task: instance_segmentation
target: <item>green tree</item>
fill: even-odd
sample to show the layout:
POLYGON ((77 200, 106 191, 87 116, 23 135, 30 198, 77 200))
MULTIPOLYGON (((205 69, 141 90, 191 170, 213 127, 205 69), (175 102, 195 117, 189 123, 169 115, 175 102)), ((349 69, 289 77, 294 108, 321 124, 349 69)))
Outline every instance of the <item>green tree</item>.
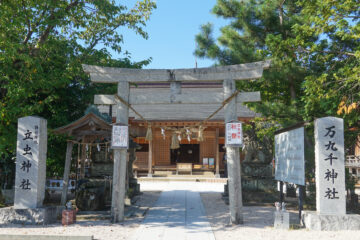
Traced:
MULTIPOLYGON (((137 63, 132 62, 125 52, 125 59, 111 59, 110 49, 120 54, 123 37, 119 32, 119 28, 126 27, 132 29, 146 39, 148 34, 142 29, 156 5, 152 0, 139 0, 132 9, 128 9, 124 6, 109 0, 96 1, 92 0, 70 0, 52 1, 30 0, 2 0, 0 4, 0 147, 0 159, 5 162, 13 162, 16 140, 17 118, 29 115, 38 115, 48 119, 48 128, 55 128, 71 122, 82 115, 87 105, 92 102, 93 95, 96 91, 109 92, 114 91, 114 86, 99 86, 90 83, 89 78, 82 70, 81 64, 94 64, 103 66, 126 67, 139 68, 151 60, 147 60, 137 63)), ((49 149, 48 155, 50 162, 57 162, 61 166, 65 143, 60 137, 51 136, 50 131, 49 146, 55 146, 49 149), (63 149, 61 155, 59 148, 63 149)))
MULTIPOLYGON (((258 123, 251 125, 258 134, 258 141, 272 142, 273 134, 275 130, 304 120, 304 108, 301 99, 304 94, 302 87, 307 70, 297 56, 296 50, 293 46, 297 36, 292 30, 293 25, 302 23, 301 9, 293 1, 275 0, 251 0, 247 1, 225 0, 218 0, 212 11, 217 16, 228 20, 229 24, 221 29, 221 35, 216 41, 212 35, 213 30, 211 24, 206 24, 201 27, 201 32, 196 36, 197 48, 195 52, 197 56, 216 60, 217 64, 223 65, 236 64, 272 59, 272 67, 264 73, 262 78, 255 81, 239 81, 237 87, 244 91, 261 91, 262 99, 261 103, 247 104, 257 112, 261 113, 263 117, 256 120, 258 123)), ((316 37, 309 35, 306 40, 315 41, 316 37)), ((269 154, 269 161, 273 157, 269 154)))
MULTIPOLYGON (((299 5, 302 9, 301 14, 306 21, 300 24, 294 25, 293 30, 298 36, 296 40, 299 59, 308 64, 309 73, 307 74, 304 86, 306 95, 302 98, 305 105, 305 113, 309 119, 322 116, 324 113, 330 115, 337 115, 344 118, 347 128, 354 127, 358 128, 360 94, 359 93, 360 87, 359 83, 360 69, 360 3, 357 1, 317 1, 299 1, 299 5), (309 35, 316 35, 320 37, 318 41, 303 41, 309 35)), ((359 132, 347 132, 347 136, 348 143, 354 142, 354 138, 359 132)))
MULTIPOLYGON (((262 118, 258 119, 255 125, 259 139, 264 138, 273 138, 274 130, 297 122, 306 121, 312 122, 316 118, 330 115, 343 117, 345 121, 345 136, 347 147, 351 146, 355 141, 359 131, 348 131, 352 129, 359 129, 359 109, 360 43, 359 39, 360 33, 359 15, 360 3, 356 1, 319 1, 253 0, 246 1, 228 0, 218 0, 213 9, 214 14, 229 20, 229 24, 221 29, 221 35, 216 41, 212 36, 212 24, 202 25, 201 32, 196 37, 198 46, 195 52, 196 56, 214 59, 219 65, 234 64, 263 60, 268 58, 272 58, 272 67, 264 73, 261 79, 254 81, 243 81, 237 84, 240 90, 257 90, 262 92, 262 103, 247 104, 262 115, 262 118), (266 127, 262 122, 267 122, 270 127, 266 127)), ((313 178, 314 161, 312 137, 313 129, 311 125, 307 127, 306 147, 309 149, 306 153, 307 164, 307 178, 313 178)))

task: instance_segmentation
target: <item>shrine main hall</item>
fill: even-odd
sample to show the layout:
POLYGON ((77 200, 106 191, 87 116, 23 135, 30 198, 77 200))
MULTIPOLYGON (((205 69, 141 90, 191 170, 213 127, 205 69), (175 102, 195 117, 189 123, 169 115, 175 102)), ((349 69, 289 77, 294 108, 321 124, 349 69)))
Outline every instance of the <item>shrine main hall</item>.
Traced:
MULTIPOLYGON (((160 174, 175 173, 178 164, 191 164, 191 173, 196 174, 207 174, 212 172, 217 178, 224 172, 225 134, 224 110, 225 100, 223 86, 223 81, 204 80, 200 81, 188 79, 184 81, 173 80, 168 82, 158 81, 140 81, 129 86, 130 90, 129 98, 126 102, 129 106, 129 133, 132 140, 141 146, 136 152, 136 159, 133 165, 134 173, 139 176, 152 176, 160 174)), ((257 63, 210 68, 216 74, 234 75, 240 73, 249 75, 246 79, 257 78, 262 74, 262 69, 268 67, 269 62, 261 62, 257 63)), ((257 115, 242 103, 261 101, 260 92, 239 92, 233 96, 236 101, 236 113, 238 121, 247 122, 257 115)), ((90 73, 93 82, 112 83, 112 77, 116 74, 130 75, 136 80, 136 73, 147 70, 128 69, 120 74, 116 69, 91 66, 84 66, 84 70, 90 73), (97 81, 97 76, 101 76, 102 80, 97 81)), ((113 123, 117 122, 116 113, 117 95, 95 95, 94 102, 100 112, 111 116, 113 123)), ((158 78, 157 74, 151 71, 151 76, 140 76, 144 78, 158 78)), ((199 75, 203 74, 204 69, 199 69, 199 75)))

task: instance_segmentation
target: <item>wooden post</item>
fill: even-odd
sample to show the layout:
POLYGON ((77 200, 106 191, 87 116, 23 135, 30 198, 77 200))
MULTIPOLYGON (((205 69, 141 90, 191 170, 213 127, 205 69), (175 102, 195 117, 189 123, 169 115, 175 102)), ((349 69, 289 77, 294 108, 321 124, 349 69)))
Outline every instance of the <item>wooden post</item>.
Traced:
MULTIPOLYGON (((126 161, 127 159, 126 166, 126 170, 125 185, 125 194, 129 189, 129 168, 128 170, 129 166, 129 160, 130 154, 131 153, 127 152, 127 156, 126 161)), ((130 148, 129 150, 131 151, 130 148)))
POLYGON ((281 181, 279 182, 280 188, 279 186, 280 190, 280 203, 284 202, 283 186, 283 181, 281 181))
POLYGON ((301 217, 303 208, 303 202, 304 194, 303 196, 304 190, 304 186, 299 185, 298 188, 299 186, 299 218, 301 221, 301 217))
POLYGON ((215 144, 216 152, 216 172, 215 176, 216 178, 220 178, 219 167, 220 162, 219 151, 219 128, 216 128, 215 144))
MULTIPOLYGON (((124 214, 125 192, 126 171, 127 155, 127 149, 117 149, 113 150, 114 156, 113 184, 112 195, 111 216, 113 222, 119 222, 124 220, 124 214)), ((121 124, 128 125, 129 107, 117 100, 116 111, 116 122, 121 124)), ((120 97, 126 101, 128 101, 129 97, 129 82, 118 82, 118 89, 117 93, 120 97)))
POLYGON ((152 177, 152 154, 153 156, 152 152, 153 153, 152 149, 153 145, 153 140, 149 140, 149 144, 148 149, 149 147, 148 156, 148 177, 152 177))
MULTIPOLYGON (((242 200, 241 177, 241 170, 239 148, 237 147, 230 147, 226 146, 227 160, 228 177, 229 189, 229 200, 230 216, 232 224, 239 224, 243 223, 242 208, 242 200)), ((236 105, 236 98, 234 98, 224 107, 225 113, 225 124, 237 120, 236 105)), ((236 90, 236 85, 234 79, 227 79, 223 81, 224 95, 225 99, 231 96, 236 90)))
MULTIPOLYGON (((85 176, 85 166, 86 150, 86 146, 87 145, 83 144, 81 146, 81 156, 80 175, 80 179, 83 179, 85 176)), ((82 139, 82 143, 85 143, 86 139, 84 136, 82 139)))
POLYGON ((61 201, 60 205, 63 206, 66 204, 67 198, 67 193, 68 187, 69 177, 71 162, 71 158, 73 146, 73 142, 69 141, 67 143, 66 157, 64 170, 63 181, 62 193, 61 197, 61 201))

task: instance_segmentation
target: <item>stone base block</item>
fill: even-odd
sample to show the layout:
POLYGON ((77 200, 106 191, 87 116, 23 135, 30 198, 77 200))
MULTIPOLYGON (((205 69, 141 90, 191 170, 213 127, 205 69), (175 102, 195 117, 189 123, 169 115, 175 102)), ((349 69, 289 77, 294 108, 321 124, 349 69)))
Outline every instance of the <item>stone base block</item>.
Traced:
POLYGON ((302 214, 302 220, 301 222, 303 226, 310 230, 327 231, 352 230, 360 230, 360 215, 351 214, 341 215, 320 215, 315 212, 304 211, 302 214))
POLYGON ((275 190, 276 188, 276 183, 273 178, 255 178, 243 176, 241 181, 242 183, 242 189, 245 191, 263 191, 267 192, 269 190, 275 190))
POLYGON ((275 211, 274 214, 274 228, 277 229, 283 229, 288 230, 290 226, 290 217, 289 212, 281 211, 275 211))
POLYGON ((50 206, 52 207, 47 207, 31 209, 16 209, 12 207, 2 208, 0 210, 0 224, 15 224, 38 225, 43 225, 48 224, 55 223, 60 215, 63 208, 65 207, 50 206))

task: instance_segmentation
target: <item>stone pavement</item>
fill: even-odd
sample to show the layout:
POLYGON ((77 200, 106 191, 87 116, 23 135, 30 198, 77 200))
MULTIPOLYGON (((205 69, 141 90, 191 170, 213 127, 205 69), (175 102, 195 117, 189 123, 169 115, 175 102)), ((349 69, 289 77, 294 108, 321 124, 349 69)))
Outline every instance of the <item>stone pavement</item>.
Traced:
POLYGON ((141 184, 142 190, 161 190, 163 191, 160 196, 154 207, 151 208, 143 222, 132 237, 132 240, 140 240, 145 239, 149 240, 156 239, 160 240, 164 239, 169 240, 175 239, 184 240, 188 239, 205 240, 215 240, 215 238, 205 212, 199 192, 207 191, 218 192, 223 188, 223 184, 196 183, 182 182, 169 182, 167 183, 157 183, 141 184))

